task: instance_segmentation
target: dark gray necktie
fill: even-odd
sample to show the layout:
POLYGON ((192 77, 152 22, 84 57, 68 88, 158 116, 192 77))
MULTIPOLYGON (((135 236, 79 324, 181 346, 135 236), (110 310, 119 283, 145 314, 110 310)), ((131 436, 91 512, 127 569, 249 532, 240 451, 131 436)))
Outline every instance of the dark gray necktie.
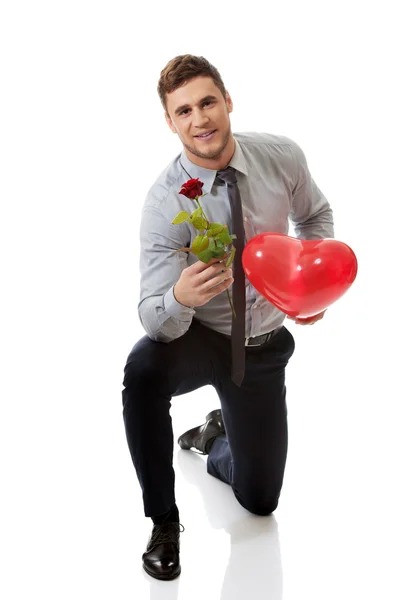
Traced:
POLYGON ((236 249, 233 267, 233 272, 234 280, 232 288, 232 298, 236 316, 232 318, 231 346, 232 348, 232 380, 236 385, 240 386, 244 377, 245 369, 245 276, 242 264, 242 255, 245 243, 245 236, 241 201, 239 189, 237 183, 235 168, 228 167, 217 172, 217 176, 226 183, 232 216, 232 229, 231 233, 236 235, 237 239, 233 242, 236 249))

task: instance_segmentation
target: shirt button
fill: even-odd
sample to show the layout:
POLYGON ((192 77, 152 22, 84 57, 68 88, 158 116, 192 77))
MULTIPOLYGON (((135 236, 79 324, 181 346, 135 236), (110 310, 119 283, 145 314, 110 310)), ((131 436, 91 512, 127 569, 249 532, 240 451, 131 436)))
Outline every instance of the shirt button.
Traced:
POLYGON ((248 218, 246 215, 244 218, 245 222, 248 222, 248 218))

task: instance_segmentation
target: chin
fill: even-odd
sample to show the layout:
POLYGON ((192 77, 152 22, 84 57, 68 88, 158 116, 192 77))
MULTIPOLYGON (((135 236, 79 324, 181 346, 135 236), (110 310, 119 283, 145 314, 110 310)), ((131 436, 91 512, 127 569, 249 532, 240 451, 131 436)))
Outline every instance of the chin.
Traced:
POLYGON ((213 159, 219 157, 225 149, 225 145, 221 145, 220 143, 214 146, 207 149, 208 150, 197 148, 196 149, 198 155, 204 158, 208 158, 213 159))
POLYGON ((198 146, 197 143, 193 144, 183 144, 191 153, 199 158, 213 160, 219 158, 224 151, 227 145, 228 140, 223 141, 219 140, 215 140, 215 142, 207 148, 201 147, 201 141, 198 146))
POLYGON ((217 159, 222 154, 222 150, 212 151, 210 149, 210 151, 206 153, 202 152, 198 152, 197 155, 198 156, 201 158, 208 159, 217 159))

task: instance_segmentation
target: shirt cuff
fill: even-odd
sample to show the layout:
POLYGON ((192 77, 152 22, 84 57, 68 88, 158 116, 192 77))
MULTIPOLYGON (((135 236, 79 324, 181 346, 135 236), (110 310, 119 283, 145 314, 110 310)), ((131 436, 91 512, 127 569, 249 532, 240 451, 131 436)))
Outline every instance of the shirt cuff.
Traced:
POLYGON ((189 321, 195 313, 195 310, 191 307, 187 307, 179 303, 176 299, 173 292, 173 287, 171 287, 165 295, 164 298, 164 305, 166 313, 171 317, 173 317, 183 321, 189 321))

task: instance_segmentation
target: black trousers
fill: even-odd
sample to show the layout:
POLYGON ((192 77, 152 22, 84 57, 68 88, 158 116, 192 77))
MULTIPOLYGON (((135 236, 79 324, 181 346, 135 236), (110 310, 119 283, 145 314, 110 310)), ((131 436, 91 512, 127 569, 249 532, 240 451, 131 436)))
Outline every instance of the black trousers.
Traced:
POLYGON ((283 480, 288 446, 285 368, 294 351, 294 338, 285 326, 263 346, 246 349, 246 369, 242 387, 238 387, 231 381, 231 349, 230 338, 203 326, 194 319, 191 326, 185 335, 169 343, 156 342, 145 336, 134 346, 127 359, 122 393, 124 422, 129 449, 142 490, 145 515, 149 517, 166 513, 175 503, 173 459, 173 432, 170 414, 171 398, 210 384, 215 388, 219 396, 226 433, 215 440, 207 461, 207 472, 229 484, 240 504, 254 514, 269 515, 277 507, 283 480))

